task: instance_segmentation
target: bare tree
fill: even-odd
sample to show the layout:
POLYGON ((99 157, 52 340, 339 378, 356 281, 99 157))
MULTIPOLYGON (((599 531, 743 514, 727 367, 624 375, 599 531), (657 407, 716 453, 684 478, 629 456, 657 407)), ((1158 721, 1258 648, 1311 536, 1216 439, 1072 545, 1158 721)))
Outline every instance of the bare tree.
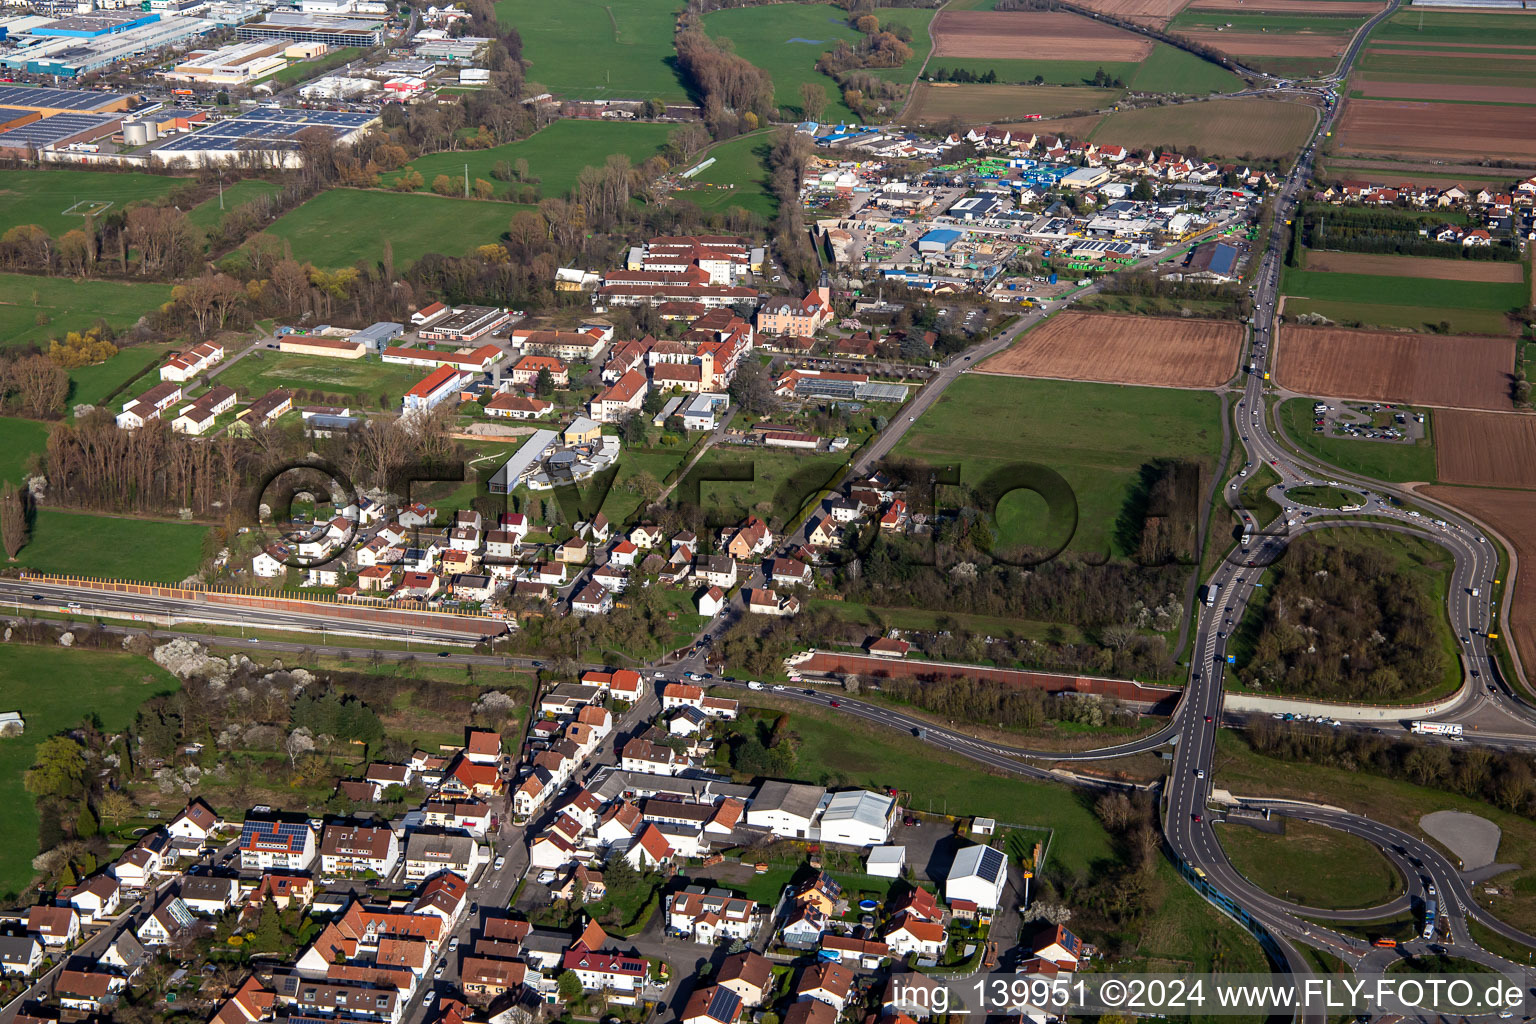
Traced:
POLYGON ((15 561, 17 555, 28 541, 28 528, 24 498, 21 492, 13 482, 7 480, 0 492, 0 539, 10 560, 15 561))

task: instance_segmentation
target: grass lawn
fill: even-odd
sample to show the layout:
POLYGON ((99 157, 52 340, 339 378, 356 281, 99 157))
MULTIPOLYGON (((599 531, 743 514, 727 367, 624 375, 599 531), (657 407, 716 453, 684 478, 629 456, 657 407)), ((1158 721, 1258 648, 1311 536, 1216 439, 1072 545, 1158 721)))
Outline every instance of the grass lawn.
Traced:
POLYGON ((263 196, 273 195, 281 191, 282 186, 277 182, 254 178, 237 181, 223 188, 223 210, 220 209, 220 199, 217 194, 194 207, 188 214, 190 220, 207 232, 212 232, 218 227, 227 212, 263 196))
MULTIPOLYGON (((1075 493, 1078 519, 1068 547, 1077 551, 1129 555, 1116 536, 1116 520, 1126 505, 1142 465, 1160 458, 1197 458, 1213 470, 1220 448, 1219 399, 1207 392, 965 374, 911 428, 895 453, 939 466, 957 465, 963 484, 977 485, 995 471, 1017 464, 1040 464, 1062 475, 1075 493), (977 443, 977 423, 985 417, 987 443, 977 443)), ((1038 517, 1013 516, 1014 508, 1006 518, 1015 533, 998 537, 999 546, 1011 546, 1047 535, 1058 536, 1056 523, 1047 531, 1038 517)))
POLYGON ((915 810, 961 817, 973 815, 991 816, 1009 824, 1045 826, 1054 830, 1046 865, 1082 876, 1096 863, 1116 857, 1109 837, 1091 810, 1091 800, 1067 788, 989 773, 975 764, 936 749, 908 735, 849 719, 820 718, 799 706, 754 693, 751 703, 771 709, 765 713, 776 716, 779 704, 790 713, 790 730, 800 738, 797 773, 801 780, 817 784, 874 788, 892 786, 904 792, 903 805, 915 810))
MULTIPOLYGON (((834 81, 814 68, 821 54, 833 48, 838 40, 856 42, 862 35, 848 25, 846 11, 826 5, 786 3, 755 7, 742 7, 712 11, 704 17, 705 29, 713 39, 729 38, 735 46, 735 52, 771 75, 779 108, 785 117, 801 117, 800 87, 806 82, 821 85, 829 97, 822 120, 855 119, 852 111, 846 106, 834 81)), ((882 8, 872 12, 884 24, 901 22, 913 29, 912 56, 901 68, 875 69, 877 76, 910 84, 932 45, 927 30, 933 11, 910 8, 882 8)))
POLYGON ((79 281, 63 277, 45 277, 16 274, 0 274, 0 347, 36 342, 44 343, 71 330, 86 330, 101 319, 118 329, 129 327, 146 313, 170 300, 171 285, 90 280, 79 281))
POLYGON ((1075 86, 1092 85, 1096 72, 1101 69, 1112 79, 1119 78, 1128 88, 1143 92, 1172 93, 1197 95, 1217 91, 1232 91, 1242 87, 1242 79, 1220 66, 1165 43, 1158 42, 1147 59, 1138 63, 1061 60, 1030 60, 944 57, 931 59, 926 74, 932 77, 937 69, 968 70, 979 75, 990 70, 996 72, 999 81, 1006 83, 1031 83, 1040 75, 1047 85, 1075 86))
MULTIPOLYGON (((525 139, 489 149, 426 155, 411 161, 409 165, 422 175, 428 189, 437 175, 446 174, 461 186, 466 164, 471 182, 477 178, 492 182, 501 193, 512 186, 493 177, 492 170, 499 160, 511 165, 519 159, 525 159, 543 197, 563 197, 574 188, 581 170, 589 166, 601 168, 610 154, 626 153, 636 167, 660 150, 676 126, 669 124, 561 119, 525 139)), ((399 171, 383 175, 384 184, 392 183, 403 172, 399 171)))
POLYGON ((1266 493, 1269 488, 1282 482, 1277 472, 1266 464, 1261 464, 1255 469, 1250 469, 1249 476, 1245 478, 1240 489, 1240 503, 1251 511, 1259 526, 1267 525, 1280 514, 1280 506, 1266 493))
POLYGON ((929 63, 924 76, 940 80, 938 70, 963 70, 982 75, 989 71, 995 71, 999 83, 1012 84, 1031 84, 1038 75, 1044 78, 1044 85, 1059 86, 1091 86, 1096 72, 1101 69, 1112 79, 1119 78, 1128 84, 1141 65, 1135 62, 1111 62, 1063 60, 969 58, 956 57, 934 57, 929 63))
POLYGON ((848 461, 850 452, 821 454, 765 449, 737 449, 717 446, 703 456, 673 494, 674 502, 694 501, 695 485, 700 506, 717 517, 720 527, 736 523, 749 514, 765 515, 775 530, 796 513, 807 500, 834 481, 848 461))
MULTIPOLYGON (((1281 761, 1254 753, 1239 733, 1224 729, 1218 731, 1213 784, 1241 796, 1280 796, 1330 803, 1412 833, 1438 845, 1419 828, 1420 817, 1437 810, 1458 810, 1483 816, 1498 825, 1502 831, 1498 861, 1521 865, 1515 871, 1498 876, 1498 887, 1510 891, 1507 896, 1488 896, 1480 886, 1473 890, 1478 903, 1512 925, 1528 932, 1536 925, 1536 823, 1477 800, 1404 781, 1389 779, 1360 770, 1281 761)), ((1455 856, 1443 850, 1455 864, 1455 856)))
POLYGON ((1274 99, 1216 99, 1193 103, 1123 110, 1110 115, 1092 132, 1092 141, 1098 144, 1112 143, 1134 148, 1169 146, 1197 148, 1201 153, 1236 159, 1278 159, 1293 155, 1307 140, 1316 123, 1316 112, 1311 106, 1274 99))
POLYGON ((350 267, 359 259, 372 262, 382 259, 384 238, 391 240, 396 266, 403 269, 430 251, 457 257, 479 245, 497 242, 505 232, 513 214, 529 207, 497 202, 444 198, 429 194, 405 194, 332 188, 284 215, 267 228, 268 233, 291 242, 294 256, 326 268, 350 267))
POLYGON ((1285 833, 1277 836, 1243 825, 1225 825, 1219 830, 1220 844, 1239 872, 1268 893, 1307 906, 1334 909, 1352 909, 1379 906, 1403 893, 1403 882, 1397 871, 1375 846, 1356 836, 1321 825, 1293 819, 1284 819, 1285 833))
POLYGON ((533 0, 500 0, 495 6, 497 20, 504 26, 516 27, 523 39, 528 81, 571 98, 657 98, 682 103, 690 98, 677 70, 673 39, 676 14, 683 6, 680 0, 671 3, 648 0, 574 0, 556 4, 533 0))
POLYGON ((78 202, 88 200, 111 203, 106 212, 119 211, 131 202, 163 197, 177 186, 189 183, 189 179, 134 172, 123 173, 59 168, 42 170, 7 170, 0 184, 0 233, 18 225, 37 224, 55 238, 72 229, 83 227, 83 215, 62 212, 78 202))
POLYGON ((395 408, 406 391, 429 374, 424 368, 384 363, 375 357, 349 360, 261 351, 245 357, 217 376, 216 383, 235 388, 243 400, 253 400, 276 388, 316 390, 345 395, 370 408, 380 407, 379 395, 388 395, 389 401, 384 407, 395 408))
POLYGON ((1426 416, 1427 437, 1413 444, 1387 443, 1361 439, 1332 437, 1313 432, 1312 399, 1291 399, 1282 404, 1279 411, 1280 421, 1290 440, 1302 451, 1348 472, 1393 483, 1417 481, 1428 482, 1437 479, 1432 430, 1432 413, 1426 416))
POLYGON ((203 543, 209 528, 198 524, 135 519, 62 511, 45 507, 37 510, 31 539, 18 556, 19 566, 51 573, 175 583, 195 573, 201 561, 203 543))
POLYGON ((124 653, 9 644, 0 647, 0 692, 4 692, 6 709, 19 711, 26 722, 24 735, 0 742, 0 829, 10 838, 0 846, 0 893, 19 893, 33 877, 31 858, 36 854, 39 819, 33 799, 22 787, 23 772, 32 764, 35 749, 43 739, 79 724, 87 711, 98 715, 109 735, 130 725, 136 708, 149 697, 179 688, 175 678, 148 659, 124 653))
POLYGON ((1372 41, 1383 40, 1435 44, 1461 42, 1473 43, 1493 49, 1511 46, 1527 47, 1536 45, 1536 23, 1522 14, 1441 12, 1416 10, 1398 12, 1376 27, 1371 34, 1372 41))
POLYGON ((287 87, 319 77, 326 72, 348 63, 362 54, 363 49, 359 47, 343 47, 338 49, 328 51, 317 59, 292 62, 265 80, 276 86, 287 87))
POLYGON ((33 453, 41 453, 45 448, 50 429, 48 424, 33 420, 9 417, 0 418, 0 479, 20 485, 30 457, 33 453))
POLYGON ((1192 94, 1234 91, 1243 87, 1242 79, 1216 64, 1159 41, 1147 59, 1143 61, 1129 82, 1130 87, 1138 91, 1192 94))
POLYGON ((705 157, 713 157, 716 161, 691 179, 700 186, 677 193, 677 197, 693 203, 702 208, 723 210, 739 207, 770 220, 776 215, 778 203, 769 186, 769 176, 765 163, 773 144, 773 135, 753 135, 730 140, 709 150, 705 157))
POLYGON ((624 450, 619 461, 619 467, 612 486, 603 499, 601 511, 612 523, 628 523, 633 521, 642 501, 641 495, 626 485, 642 474, 648 474, 660 483, 682 463, 683 446, 679 445, 675 452, 624 450))
POLYGON ((826 608, 844 619, 868 624, 882 632, 892 627, 903 629, 943 629, 960 628, 997 637, 1017 637, 1044 641, 1053 630, 1060 630, 1068 643, 1085 642, 1080 629, 1074 625, 953 612, 942 609, 924 609, 872 606, 858 602, 811 598, 807 607, 815 609, 826 608))
MULTIPOLYGON (((159 363, 171 346, 162 344, 127 347, 105 362, 69 371, 72 384, 69 400, 70 405, 82 404, 99 405, 130 381, 134 381, 159 363)), ((150 382, 146 381, 143 386, 146 390, 150 382)))
POLYGON ((1324 300, 1286 296, 1285 313, 1293 315, 1307 313, 1318 314, 1338 325, 1346 327, 1397 329, 1424 332, 1445 323, 1452 334, 1509 335, 1512 327, 1503 312, 1471 309, 1341 300, 1324 300))
POLYGON ((1342 488, 1325 485, 1307 485, 1289 488, 1286 493, 1291 500, 1309 506, 1339 509, 1346 505, 1357 504, 1363 502, 1363 496, 1358 492, 1342 488))

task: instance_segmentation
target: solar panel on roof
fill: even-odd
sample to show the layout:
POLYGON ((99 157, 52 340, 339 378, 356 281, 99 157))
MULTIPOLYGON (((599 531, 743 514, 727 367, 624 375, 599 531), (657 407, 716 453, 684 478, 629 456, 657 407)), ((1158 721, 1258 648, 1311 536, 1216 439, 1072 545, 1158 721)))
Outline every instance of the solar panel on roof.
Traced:
POLYGON ((1005 858, 1001 851, 990 847, 983 850, 978 866, 978 873, 984 877, 991 878, 1001 878, 1004 872, 1005 858))
POLYGON ((710 1018, 720 1021, 732 1021, 741 1002, 740 997, 733 991, 723 986, 717 986, 710 998, 706 1012, 710 1018))
POLYGON ((10 84, 0 84, 0 106, 47 107, 63 110, 88 111, 115 103, 125 98, 119 94, 100 92, 33 87, 10 84))

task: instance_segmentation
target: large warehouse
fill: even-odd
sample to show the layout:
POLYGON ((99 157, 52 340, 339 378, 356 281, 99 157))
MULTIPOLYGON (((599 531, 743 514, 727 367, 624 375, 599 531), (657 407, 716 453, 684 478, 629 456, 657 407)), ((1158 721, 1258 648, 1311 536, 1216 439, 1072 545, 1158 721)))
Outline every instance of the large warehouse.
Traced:
POLYGON ((150 155, 153 163, 165 166, 191 168, 249 161, 275 167, 296 167, 300 161, 298 136, 307 130, 320 129, 329 132, 339 144, 349 143, 378 120, 375 114, 265 107, 259 107, 240 115, 214 123, 190 135, 180 137, 153 150, 150 155))

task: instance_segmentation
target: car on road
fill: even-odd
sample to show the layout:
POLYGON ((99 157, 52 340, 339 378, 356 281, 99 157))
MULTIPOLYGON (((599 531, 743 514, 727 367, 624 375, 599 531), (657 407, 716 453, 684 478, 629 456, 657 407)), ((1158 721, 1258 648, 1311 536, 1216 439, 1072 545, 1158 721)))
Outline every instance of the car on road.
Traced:
POLYGON ((1194 813, 1191 815, 1193 822, 1198 823, 1202 821, 1202 816, 1198 813, 1194 813))
POLYGON ((33 594, 30 598, 34 601, 41 601, 44 599, 42 594, 33 594))
POLYGON ((446 658, 450 657, 450 652, 445 651, 441 651, 437 653, 437 657, 442 658, 446 658))
POLYGON ((457 950, 460 941, 458 936, 454 936, 449 939, 448 948, 451 952, 457 950))
POLYGON ((1205 776, 1205 770, 1202 768, 1196 770, 1196 775, 1197 779, 1203 779, 1205 776))
POLYGON ((833 700, 829 702, 831 708, 840 708, 841 706, 840 702, 836 700, 833 700))
POLYGON ((1204 718, 1205 723, 1209 724, 1213 722, 1213 716, 1207 714, 1204 718))
POLYGON ((434 979, 441 979, 446 969, 446 960, 439 963, 434 970, 434 979))
POLYGON ((503 855, 496 858, 493 864, 493 870, 500 871, 505 867, 506 859, 504 855, 503 855))

